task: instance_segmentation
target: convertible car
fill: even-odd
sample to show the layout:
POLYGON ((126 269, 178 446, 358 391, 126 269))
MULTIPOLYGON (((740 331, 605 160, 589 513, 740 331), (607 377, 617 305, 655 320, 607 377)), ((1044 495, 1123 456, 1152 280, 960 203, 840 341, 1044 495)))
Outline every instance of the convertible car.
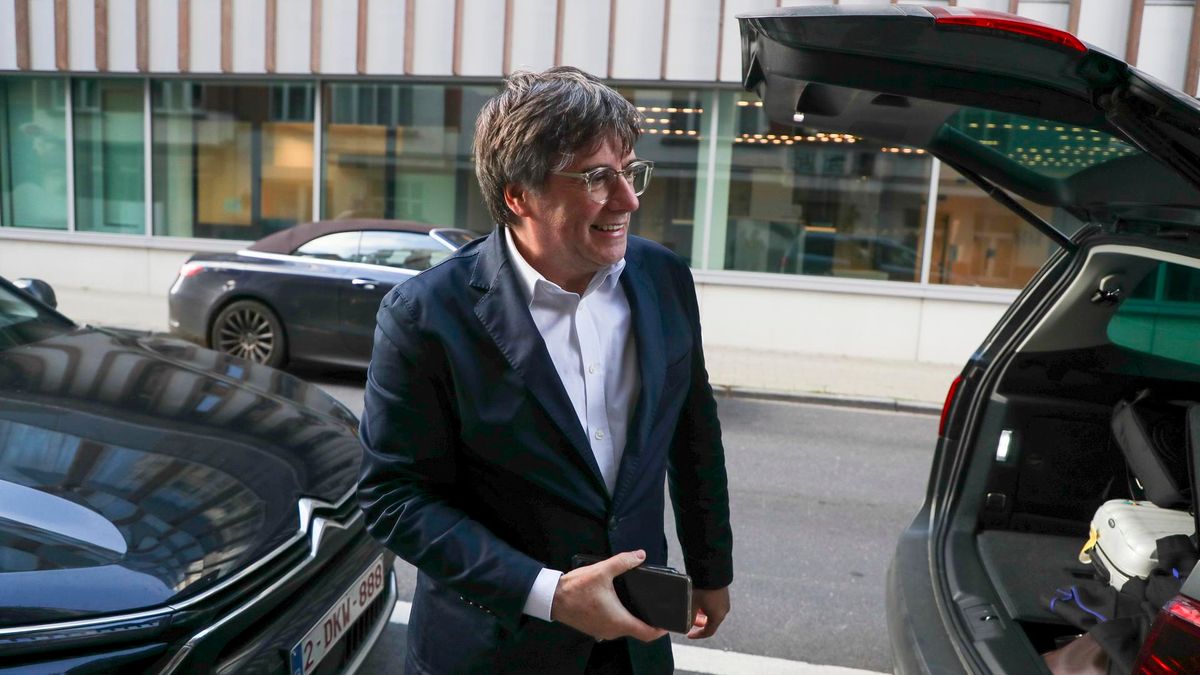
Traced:
POLYGON ((960 7, 845 6, 794 8, 741 16, 744 86, 763 97, 763 109, 781 134, 800 129, 847 133, 893 146, 924 149, 1004 205, 1058 246, 971 358, 948 392, 924 505, 900 538, 887 581, 887 616, 896 673, 1044 673, 1077 643, 1089 657, 1101 652, 1111 673, 1200 673, 1200 582, 1194 536, 1200 480, 1200 168, 1200 103, 1066 32, 1021 17, 960 7), (1172 523, 1170 530, 1142 526, 1158 516, 1172 523))
POLYGON ((283 372, 172 338, 77 325, 51 308, 53 293, 44 283, 24 281, 20 288, 0 278, 0 673, 342 673, 356 670, 385 626, 396 598, 393 556, 366 534, 354 495, 361 452, 354 415, 322 391, 283 372))

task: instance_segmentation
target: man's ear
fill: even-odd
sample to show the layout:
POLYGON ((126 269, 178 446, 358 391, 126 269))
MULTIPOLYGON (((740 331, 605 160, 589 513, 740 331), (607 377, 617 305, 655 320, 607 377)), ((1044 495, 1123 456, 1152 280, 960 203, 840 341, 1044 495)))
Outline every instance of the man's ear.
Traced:
POLYGON ((531 216, 530 190, 521 184, 513 183, 508 183, 504 189, 504 199, 507 207, 517 216, 522 218, 531 216))

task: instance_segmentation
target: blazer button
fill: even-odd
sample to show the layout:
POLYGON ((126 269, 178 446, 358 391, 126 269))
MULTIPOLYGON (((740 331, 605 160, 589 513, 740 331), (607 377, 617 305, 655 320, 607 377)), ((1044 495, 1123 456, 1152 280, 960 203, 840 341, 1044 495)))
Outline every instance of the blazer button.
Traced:
POLYGON ((619 519, 614 516, 609 519, 608 526, 610 531, 616 531, 618 527, 619 519))

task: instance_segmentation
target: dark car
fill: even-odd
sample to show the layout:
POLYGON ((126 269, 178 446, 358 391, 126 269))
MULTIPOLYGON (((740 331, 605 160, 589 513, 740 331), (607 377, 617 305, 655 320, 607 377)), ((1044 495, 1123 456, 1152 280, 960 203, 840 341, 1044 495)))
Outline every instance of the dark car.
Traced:
POLYGON ((326 673, 355 671, 386 624, 396 598, 393 556, 366 534, 354 494, 361 454, 354 415, 322 391, 285 373, 168 337, 79 326, 30 296, 52 297, 45 284, 24 284, 29 294, 0 278, 0 673, 190 673, 197 672, 326 673))
POLYGON ((279 368, 290 360, 364 367, 369 361, 375 325, 375 314, 384 295, 397 284, 442 260, 478 235, 468 231, 401 221, 377 220, 337 220, 300 224, 270 235, 234 254, 195 254, 182 267, 169 295, 169 330, 176 335, 218 351, 279 368))
MULTIPOLYGON (((970 359, 946 398, 925 504, 900 540, 887 579, 887 614, 895 668, 898 673, 1047 672, 1043 656, 1084 632, 1102 646, 1115 672, 1200 673, 1200 572, 1182 562, 1149 572, 1146 582, 1117 584, 1117 576, 1079 559, 1101 505, 1112 502, 1173 512, 1181 524, 1175 541, 1195 555, 1194 538, 1200 433, 1200 103, 1064 32, 1019 17, 952 7, 898 6, 788 9, 742 17, 744 85, 763 97, 764 109, 779 129, 796 127, 855 134, 895 146, 921 147, 965 176, 1055 242, 1058 247, 970 359), (1116 614, 1079 600, 1085 588, 1113 602, 1133 602, 1116 614), (1023 204, 1051 206, 1060 215, 1047 223, 1023 204), (1168 593, 1156 602, 1149 590, 1168 593), (1114 650, 1113 635, 1126 640, 1114 650)), ((1124 540, 1149 543, 1143 562, 1165 564, 1162 540, 1130 532, 1124 540)), ((1095 522, 1100 546, 1116 524, 1095 522)))

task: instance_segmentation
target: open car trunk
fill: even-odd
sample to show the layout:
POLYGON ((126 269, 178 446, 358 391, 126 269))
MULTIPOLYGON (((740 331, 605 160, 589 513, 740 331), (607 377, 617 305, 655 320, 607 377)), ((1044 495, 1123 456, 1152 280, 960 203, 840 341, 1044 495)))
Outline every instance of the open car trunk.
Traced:
POLYGON ((955 8, 894 6, 794 8, 741 17, 744 86, 763 97, 765 111, 782 133, 834 132, 926 150, 964 175, 1060 246, 969 362, 947 403, 925 505, 901 539, 888 579, 889 628, 897 672, 1047 672, 1040 654, 1054 648, 1059 638, 1081 632, 1049 608, 1057 588, 1094 581, 1094 568, 1078 561, 1095 511, 1109 499, 1145 500, 1148 476, 1135 476, 1113 433, 1114 414, 1131 400, 1155 411, 1157 447, 1166 449, 1165 470, 1181 497, 1171 507, 1195 514, 1197 432, 1186 423, 1200 396, 1200 105, 1110 55, 1058 30, 1008 15, 955 8), (1056 208, 1064 216, 1045 221, 1024 206, 1028 202, 1056 208))

